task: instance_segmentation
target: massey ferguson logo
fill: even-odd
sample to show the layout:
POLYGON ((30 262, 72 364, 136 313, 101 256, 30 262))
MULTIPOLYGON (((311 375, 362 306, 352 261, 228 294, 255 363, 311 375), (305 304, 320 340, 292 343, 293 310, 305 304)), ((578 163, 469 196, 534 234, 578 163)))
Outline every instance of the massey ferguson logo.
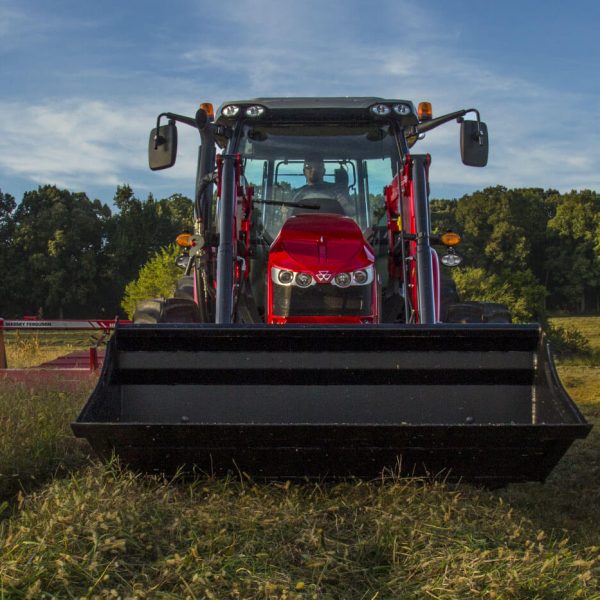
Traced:
POLYGON ((332 274, 328 271, 320 271, 316 274, 316 278, 319 283, 321 283, 325 282, 325 283, 329 282, 332 276, 332 274))

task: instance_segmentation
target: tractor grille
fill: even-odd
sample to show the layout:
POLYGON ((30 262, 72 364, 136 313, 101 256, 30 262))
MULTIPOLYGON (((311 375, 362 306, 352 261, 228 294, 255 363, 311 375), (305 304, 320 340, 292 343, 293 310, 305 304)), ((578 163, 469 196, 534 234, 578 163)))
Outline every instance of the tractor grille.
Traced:
POLYGON ((330 284, 318 284, 304 289, 294 286, 287 286, 273 285, 273 314, 282 317, 309 316, 370 316, 372 312, 372 285, 354 286, 346 288, 340 288, 330 284))

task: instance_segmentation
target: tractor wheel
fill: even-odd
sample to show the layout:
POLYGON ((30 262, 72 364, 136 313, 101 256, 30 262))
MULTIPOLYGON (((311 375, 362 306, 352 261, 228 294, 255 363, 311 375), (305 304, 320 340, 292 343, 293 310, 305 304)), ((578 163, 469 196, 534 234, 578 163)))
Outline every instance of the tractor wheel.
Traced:
POLYGON ((450 323, 482 323, 482 312, 481 308, 474 305, 477 303, 455 303, 453 304, 449 304, 446 308, 446 317, 445 322, 450 323))
POLYGON ((161 298, 142 301, 138 303, 133 318, 135 324, 181 323, 200 323, 201 319, 198 307, 193 301, 181 298, 174 298, 164 299, 161 298))
POLYGON ((447 308, 446 318, 445 322, 452 323, 512 323, 510 312, 506 306, 498 303, 478 302, 465 302, 463 303, 450 304, 447 308))
POLYGON ((440 315, 442 322, 448 322, 448 310, 452 305, 460 303, 459 295, 458 294, 455 283, 449 275, 442 271, 440 275, 440 299, 441 303, 440 310, 440 315))
POLYGON ((186 299, 194 302, 194 282, 192 276, 185 276, 177 280, 174 296, 175 298, 186 299))
POLYGON ((502 304, 496 303, 481 302, 480 305, 483 311, 483 321, 487 323, 512 323, 512 318, 510 312, 507 306, 502 304))

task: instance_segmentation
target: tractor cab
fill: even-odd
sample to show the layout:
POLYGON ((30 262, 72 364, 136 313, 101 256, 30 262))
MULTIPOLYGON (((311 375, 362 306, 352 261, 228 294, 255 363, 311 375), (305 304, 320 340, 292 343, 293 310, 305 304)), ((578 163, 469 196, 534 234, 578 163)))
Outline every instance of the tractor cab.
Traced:
POLYGON ((268 323, 307 322, 340 322, 371 323, 379 321, 378 307, 381 284, 387 285, 387 250, 384 188, 392 181, 400 166, 399 145, 392 128, 387 124, 359 123, 355 124, 307 123, 245 123, 240 129, 238 146, 244 183, 253 189, 252 242, 250 247, 249 276, 251 291, 258 311, 268 323))

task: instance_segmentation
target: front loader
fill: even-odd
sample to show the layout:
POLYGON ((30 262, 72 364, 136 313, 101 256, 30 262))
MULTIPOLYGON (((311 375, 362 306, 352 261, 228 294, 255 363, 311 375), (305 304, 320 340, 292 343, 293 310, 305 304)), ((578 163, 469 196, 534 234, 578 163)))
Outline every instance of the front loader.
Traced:
POLYGON ((591 429, 559 382, 549 348, 539 324, 513 325, 505 306, 455 302, 441 283, 441 270, 460 264, 458 233, 432 234, 428 207, 430 156, 413 154, 411 148, 428 132, 452 120, 460 123, 461 160, 469 166, 485 166, 488 152, 487 128, 474 108, 432 118, 429 104, 377 98, 259 98, 222 104, 214 119, 210 105, 202 105, 194 118, 171 113, 161 114, 148 142, 150 167, 156 171, 174 165, 177 152, 177 122, 197 129, 201 137, 196 184, 194 232, 180 236, 182 276, 172 299, 151 299, 138 305, 133 325, 118 327, 108 346, 101 379, 72 428, 105 459, 115 451, 127 465, 147 471, 172 472, 182 467, 216 475, 238 470, 259 478, 374 477, 387 468, 407 474, 438 474, 497 486, 513 481, 544 480, 575 439, 585 437, 591 429))

